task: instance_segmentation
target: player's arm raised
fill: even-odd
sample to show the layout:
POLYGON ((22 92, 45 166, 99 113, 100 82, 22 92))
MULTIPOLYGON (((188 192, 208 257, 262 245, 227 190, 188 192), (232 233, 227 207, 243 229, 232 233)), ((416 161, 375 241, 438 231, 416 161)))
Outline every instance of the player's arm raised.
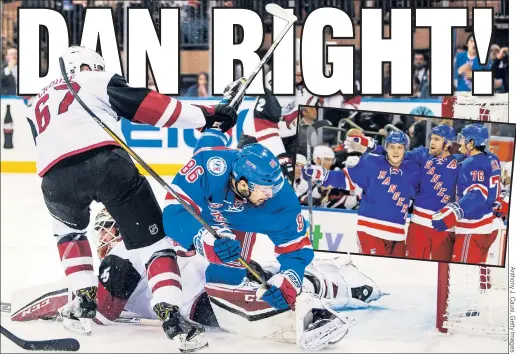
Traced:
POLYGON ((333 186, 332 187, 351 191, 355 189, 357 185, 363 189, 367 189, 369 177, 368 174, 368 156, 364 156, 359 158, 358 162, 355 166, 343 168, 342 170, 337 170, 329 171, 318 165, 305 165, 302 170, 302 175, 305 180, 307 180, 311 177, 316 184, 325 187, 333 186))
POLYGON ((161 94, 156 91, 145 88, 130 87, 122 76, 116 74, 111 77, 107 87, 107 94, 110 108, 119 116, 130 120, 134 122, 147 124, 158 127, 193 128, 200 128, 203 130, 218 125, 224 132, 228 130, 235 124, 237 117, 236 111, 228 105, 222 104, 211 106, 192 105, 161 94))

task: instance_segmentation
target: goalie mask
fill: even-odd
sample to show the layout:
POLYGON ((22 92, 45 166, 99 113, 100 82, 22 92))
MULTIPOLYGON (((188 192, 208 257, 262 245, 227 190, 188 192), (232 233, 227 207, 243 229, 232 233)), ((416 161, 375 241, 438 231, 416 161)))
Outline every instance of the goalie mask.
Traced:
POLYGON ((108 212, 105 208, 95 217, 94 229, 92 233, 97 245, 97 252, 100 259, 101 260, 105 258, 109 252, 116 244, 122 240, 119 229, 115 221, 108 212))

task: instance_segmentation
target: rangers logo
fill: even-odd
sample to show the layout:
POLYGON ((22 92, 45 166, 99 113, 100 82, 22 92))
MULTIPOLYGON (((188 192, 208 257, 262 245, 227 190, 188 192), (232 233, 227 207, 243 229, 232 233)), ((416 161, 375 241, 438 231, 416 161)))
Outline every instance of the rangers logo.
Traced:
POLYGON ((275 160, 273 159, 272 159, 269 164, 270 164, 271 167, 274 168, 278 165, 277 164, 275 160))
POLYGON ((155 235, 158 231, 159 230, 157 225, 155 224, 153 224, 148 227, 150 228, 148 228, 151 235, 155 235))
POLYGON ((227 168, 227 164, 225 160, 219 157, 211 157, 207 162, 207 168, 208 170, 212 175, 219 176, 223 175, 226 172, 227 168))

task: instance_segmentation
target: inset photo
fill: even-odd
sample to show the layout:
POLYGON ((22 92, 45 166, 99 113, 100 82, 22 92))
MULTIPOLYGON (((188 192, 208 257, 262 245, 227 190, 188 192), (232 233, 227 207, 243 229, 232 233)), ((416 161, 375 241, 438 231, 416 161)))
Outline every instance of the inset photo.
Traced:
POLYGON ((304 209, 305 216, 310 222, 310 236, 315 249, 321 251, 493 266, 504 266, 508 231, 509 200, 513 168, 516 124, 416 116, 406 114, 326 108, 319 108, 313 123, 302 119, 307 110, 301 107, 294 188, 304 209))

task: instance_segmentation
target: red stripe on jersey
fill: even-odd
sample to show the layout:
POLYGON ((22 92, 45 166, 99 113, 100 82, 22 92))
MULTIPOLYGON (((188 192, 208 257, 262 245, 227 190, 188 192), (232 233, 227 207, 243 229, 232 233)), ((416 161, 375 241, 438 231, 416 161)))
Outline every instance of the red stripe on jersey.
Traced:
POLYGON ((90 245, 88 239, 84 240, 64 242, 59 244, 58 245, 59 254, 62 261, 63 259, 64 254, 67 250, 68 246, 70 246, 68 253, 65 258, 65 259, 69 259, 81 257, 92 257, 92 253, 90 245))
POLYGON ((347 170, 343 169, 342 171, 343 171, 346 181, 347 180, 350 190, 351 191, 355 190, 355 186, 351 179, 347 170))
POLYGON ((169 286, 176 287, 182 290, 182 288, 181 283, 176 280, 171 279, 168 279, 157 282, 151 289, 153 293, 160 288, 169 286))
POLYGON ((47 165, 47 166, 38 173, 39 176, 42 177, 56 164, 61 161, 68 157, 70 157, 79 154, 83 152, 89 151, 103 146, 107 146, 112 145, 119 146, 119 145, 116 141, 112 140, 108 141, 105 141, 93 144, 89 146, 69 152, 60 156, 47 165))
POLYGON ((155 125, 159 120, 172 100, 168 97, 163 95, 155 91, 150 91, 146 96, 138 108, 134 115, 132 120, 151 125, 155 125))
POLYGON ((279 136, 279 134, 277 133, 272 133, 265 135, 257 138, 257 141, 262 141, 268 139, 272 137, 279 136))
POLYGON ((278 123, 272 122, 268 120, 259 118, 255 118, 254 122, 255 124, 255 128, 256 132, 258 132, 267 129, 274 128, 278 129, 278 123))
MULTIPOLYGON (((200 209, 194 201, 185 195, 178 193, 181 198, 193 207, 196 212, 196 213, 200 214, 200 209)), ((165 200, 177 200, 177 198, 169 192, 168 192, 165 198, 165 200)))
POLYGON ((282 117, 282 118, 285 122, 290 123, 295 119, 297 118, 298 114, 298 110, 296 110, 292 112, 282 117))
POLYGON ((368 227, 388 232, 400 234, 405 234, 405 231, 401 225, 400 224, 400 228, 384 225, 367 221, 363 220, 364 219, 359 219, 357 225, 365 226, 368 227))
POLYGON ((305 247, 306 246, 311 246, 311 243, 309 238, 305 236, 299 241, 286 246, 275 246, 275 253, 277 254, 281 254, 290 253, 296 251, 305 247))
POLYGON ((179 117, 181 113, 182 107, 182 103, 178 100, 177 99, 176 104, 174 111, 169 119, 164 125, 164 127, 170 127, 176 122, 179 117))
POLYGON ((432 215, 428 215, 428 214, 422 212, 415 209, 414 209, 412 214, 418 216, 423 217, 421 218, 432 219, 432 215))
POLYGON ((72 266, 66 268, 65 271, 65 273, 67 276, 72 274, 75 273, 85 271, 93 271, 93 265, 91 264, 84 264, 80 265, 72 266))
POLYGON ((479 190, 486 199, 488 198, 488 189, 484 186, 480 184, 474 184, 472 185, 471 185, 465 189, 465 194, 472 190, 479 190))
POLYGON ((491 216, 487 218, 473 223, 468 223, 460 222, 460 220, 457 224, 457 227, 464 228, 468 228, 470 229, 475 228, 489 224, 493 221, 495 217, 493 216, 491 216))

